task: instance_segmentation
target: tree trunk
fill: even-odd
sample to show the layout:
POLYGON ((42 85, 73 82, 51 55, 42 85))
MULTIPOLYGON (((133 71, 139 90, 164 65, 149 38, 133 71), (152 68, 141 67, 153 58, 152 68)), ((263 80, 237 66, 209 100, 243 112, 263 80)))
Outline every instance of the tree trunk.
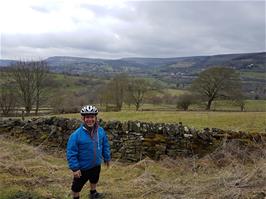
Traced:
POLYGON ((209 99, 206 107, 206 111, 207 109, 208 111, 211 109, 211 105, 213 100, 211 98, 210 101, 209 99))
POLYGON ((35 114, 37 117, 39 108, 40 101, 39 103, 40 98, 39 91, 37 91, 36 100, 36 105, 35 114))
POLYGON ((38 115, 39 105, 39 101, 37 99, 36 104, 35 115, 37 116, 38 115))
POLYGON ((29 106, 25 106, 26 115, 30 115, 31 107, 29 106))
POLYGON ((117 111, 121 111, 122 107, 122 103, 120 102, 116 104, 116 107, 117 111))
POLYGON ((138 111, 140 106, 140 103, 138 101, 136 104, 136 111, 138 111))
POLYGON ((242 113, 245 109, 245 105, 243 104, 241 104, 240 109, 241 107, 241 111, 242 113))

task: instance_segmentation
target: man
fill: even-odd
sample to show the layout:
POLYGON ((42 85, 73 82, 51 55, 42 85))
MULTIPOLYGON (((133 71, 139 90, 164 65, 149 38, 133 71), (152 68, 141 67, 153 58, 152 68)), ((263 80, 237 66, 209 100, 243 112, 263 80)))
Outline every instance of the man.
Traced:
POLYGON ((102 157, 108 168, 111 159, 110 154, 110 147, 108 142, 108 138, 103 128, 99 127, 97 121, 97 117, 98 111, 96 107, 91 105, 87 105, 82 108, 80 112, 82 117, 83 123, 76 131, 72 133, 68 141, 67 146, 67 158, 69 167, 73 172, 73 177, 72 187, 71 187, 74 199, 79 199, 79 193, 82 189, 85 184, 89 179, 90 183, 90 191, 89 198, 92 199, 99 198, 103 198, 103 194, 96 192, 96 186, 98 182, 100 174, 102 157))

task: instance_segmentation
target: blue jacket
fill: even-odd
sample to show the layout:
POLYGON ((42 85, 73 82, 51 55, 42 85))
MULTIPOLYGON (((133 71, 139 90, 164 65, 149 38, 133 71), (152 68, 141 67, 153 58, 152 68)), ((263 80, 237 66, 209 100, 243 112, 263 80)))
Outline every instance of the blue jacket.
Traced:
POLYGON ((108 142, 108 138, 103 128, 98 126, 92 138, 90 134, 84 126, 83 123, 76 131, 71 134, 67 144, 67 157, 69 168, 74 171, 81 170, 86 170, 92 168, 101 164, 103 156, 105 162, 110 161, 111 157, 110 156, 110 146, 108 142))

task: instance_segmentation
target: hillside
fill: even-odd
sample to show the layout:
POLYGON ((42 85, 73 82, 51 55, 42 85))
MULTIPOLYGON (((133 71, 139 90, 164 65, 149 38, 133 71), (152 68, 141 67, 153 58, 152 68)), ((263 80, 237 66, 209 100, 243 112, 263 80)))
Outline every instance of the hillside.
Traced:
MULTIPOLYGON (((132 76, 138 76, 152 78, 164 83, 169 88, 173 88, 186 89, 197 76, 198 73, 210 67, 219 66, 230 67, 236 69, 240 74, 243 84, 243 88, 246 95, 250 97, 258 95, 261 96, 266 96, 266 52, 262 52, 258 53, 234 54, 207 56, 181 57, 169 58, 133 58, 111 59, 96 59, 73 57, 68 57, 60 56, 50 57, 46 59, 51 72, 69 74, 94 76, 100 78, 109 78, 119 73, 127 73, 132 76)), ((8 67, 13 60, 0 60, 0 67, 8 67)))
MULTIPOLYGON (((84 74, 82 73, 99 74, 104 73, 108 74, 126 72, 134 74, 136 73, 147 74, 153 74, 157 72, 167 72, 171 73, 182 72, 186 72, 194 73, 200 71, 209 67, 217 66, 221 66, 232 67, 238 70, 245 71, 261 72, 265 72, 266 62, 266 52, 261 52, 259 53, 233 54, 206 56, 181 57, 167 58, 132 58, 110 59, 95 59, 75 57, 59 56, 50 57, 45 60, 48 64, 52 72, 60 72, 58 73, 66 72, 74 74, 84 74)), ((0 66, 4 67, 10 65, 12 62, 12 60, 0 60, 0 66)))
POLYGON ((115 60, 101 59, 75 58, 77 57, 51 57, 46 60, 52 71, 57 72, 65 72, 76 73, 80 74, 88 72, 94 74, 104 73, 109 74, 125 72, 132 74, 152 75, 158 72, 165 72, 169 73, 186 72, 192 74, 207 68, 215 66, 222 66, 231 67, 236 69, 242 71, 265 72, 266 62, 266 53, 265 52, 261 53, 235 54, 208 56, 185 57, 167 58, 124 58, 115 60))

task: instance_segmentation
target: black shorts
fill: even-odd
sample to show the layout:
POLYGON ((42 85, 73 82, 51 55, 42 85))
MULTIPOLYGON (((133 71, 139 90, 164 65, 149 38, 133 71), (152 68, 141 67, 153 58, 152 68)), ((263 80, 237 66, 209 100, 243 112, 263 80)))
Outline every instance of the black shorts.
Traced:
POLYGON ((73 178, 73 180, 71 190, 74 192, 80 192, 85 184, 89 179, 90 183, 94 184, 98 183, 101 169, 101 165, 98 166, 94 167, 88 170, 81 170, 81 177, 79 178, 73 178))

